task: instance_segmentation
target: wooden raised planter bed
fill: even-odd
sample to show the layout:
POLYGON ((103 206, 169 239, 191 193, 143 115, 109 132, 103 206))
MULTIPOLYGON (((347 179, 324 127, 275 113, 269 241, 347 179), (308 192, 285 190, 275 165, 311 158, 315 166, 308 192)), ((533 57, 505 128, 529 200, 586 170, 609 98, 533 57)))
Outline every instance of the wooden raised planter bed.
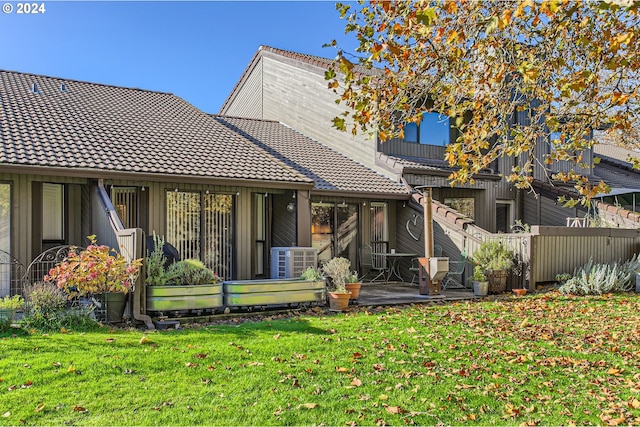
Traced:
POLYGON ((227 281, 223 282, 224 288, 224 305, 228 307, 260 306, 286 304, 317 303, 323 304, 325 299, 325 280, 316 281, 296 279, 265 279, 263 280, 249 280, 227 281))
POLYGON ((165 312, 191 310, 196 310, 215 309, 223 306, 223 287, 221 283, 216 284, 202 285, 182 285, 160 286, 146 286, 146 307, 147 311, 158 312, 165 312))

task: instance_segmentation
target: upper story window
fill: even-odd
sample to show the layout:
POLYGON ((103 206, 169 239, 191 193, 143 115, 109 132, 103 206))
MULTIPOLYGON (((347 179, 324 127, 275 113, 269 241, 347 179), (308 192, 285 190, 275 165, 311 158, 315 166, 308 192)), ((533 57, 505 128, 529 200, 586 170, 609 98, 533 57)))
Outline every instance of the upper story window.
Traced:
POLYGON ((404 130, 405 135, 404 140, 407 142, 411 142, 429 145, 445 146, 449 144, 450 140, 450 127, 449 118, 438 113, 432 112, 423 113, 423 118, 420 124, 410 123, 406 124, 404 130))

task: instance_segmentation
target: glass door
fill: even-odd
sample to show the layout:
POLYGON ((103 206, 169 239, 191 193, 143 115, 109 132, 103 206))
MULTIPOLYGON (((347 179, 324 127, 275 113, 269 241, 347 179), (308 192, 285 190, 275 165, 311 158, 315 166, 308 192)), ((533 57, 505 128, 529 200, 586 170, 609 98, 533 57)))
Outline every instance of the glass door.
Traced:
POLYGON ((357 267, 357 254, 359 221, 357 204, 335 203, 312 203, 312 246, 318 250, 318 261, 321 263, 337 256, 346 258, 350 260, 354 271, 357 267))

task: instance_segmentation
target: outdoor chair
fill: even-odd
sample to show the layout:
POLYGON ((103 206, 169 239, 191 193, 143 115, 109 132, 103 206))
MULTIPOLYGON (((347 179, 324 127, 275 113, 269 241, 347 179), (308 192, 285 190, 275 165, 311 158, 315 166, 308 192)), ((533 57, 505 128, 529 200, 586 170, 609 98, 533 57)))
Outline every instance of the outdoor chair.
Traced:
POLYGON ((466 267, 468 255, 464 252, 462 252, 459 261, 449 261, 449 271, 446 275, 442 281, 442 290, 449 289, 464 289, 468 288, 463 284, 463 275, 466 267))
POLYGON ((388 272, 388 268, 385 261, 382 266, 375 265, 371 245, 365 244, 360 247, 360 266, 362 270, 366 272, 363 277, 363 281, 370 275, 375 275, 375 277, 368 281, 373 282, 381 278, 385 279, 388 272))

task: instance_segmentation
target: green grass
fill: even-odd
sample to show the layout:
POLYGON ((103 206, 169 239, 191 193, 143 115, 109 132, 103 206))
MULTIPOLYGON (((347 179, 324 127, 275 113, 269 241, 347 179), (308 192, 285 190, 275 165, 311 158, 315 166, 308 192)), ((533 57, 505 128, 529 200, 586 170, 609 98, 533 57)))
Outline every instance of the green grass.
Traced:
POLYGON ((499 425, 640 424, 640 299, 635 295, 574 298, 551 294, 489 302, 360 310, 345 315, 317 313, 288 318, 275 315, 262 321, 146 333, 135 330, 107 330, 43 334, 5 333, 0 340, 0 424, 7 425, 380 425, 499 425))

